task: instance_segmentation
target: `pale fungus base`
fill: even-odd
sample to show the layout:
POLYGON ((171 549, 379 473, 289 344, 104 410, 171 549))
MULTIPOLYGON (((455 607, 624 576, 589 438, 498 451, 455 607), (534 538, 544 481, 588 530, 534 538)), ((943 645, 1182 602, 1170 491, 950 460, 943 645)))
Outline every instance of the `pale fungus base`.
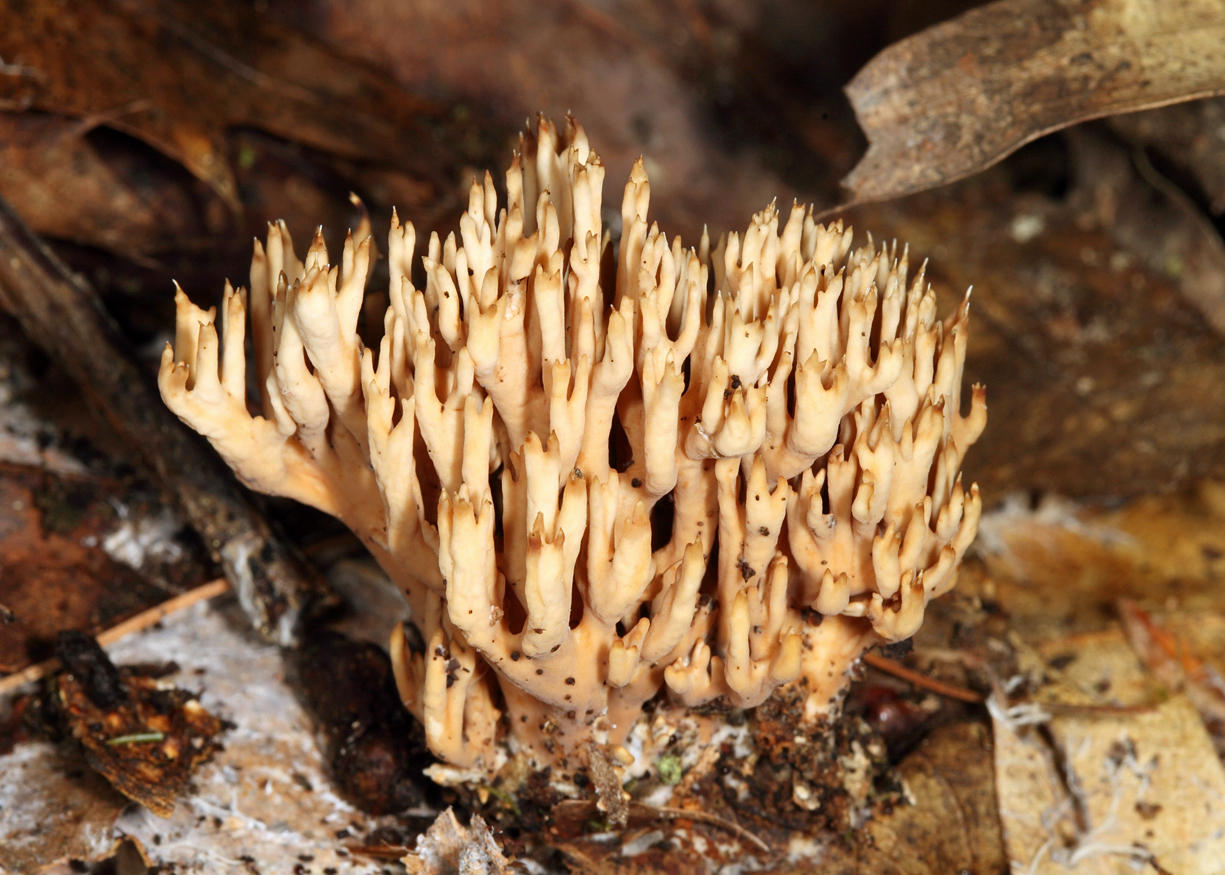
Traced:
POLYGON ((817 719, 843 688, 847 668, 873 643, 906 639, 920 626, 927 601, 948 591, 978 524, 980 496, 959 481, 961 460, 986 423, 985 393, 976 386, 967 414, 960 404, 969 300, 942 322, 921 270, 911 279, 904 250, 852 246, 850 229, 818 225, 804 207, 762 210, 743 233, 688 248, 647 222, 649 187, 641 161, 634 166, 622 202, 620 239, 615 246, 600 217, 604 167, 573 120, 561 133, 544 119, 524 139, 506 177, 507 205, 500 209, 491 176, 474 184, 457 235, 431 236, 423 256, 424 288, 412 283, 415 229, 393 217, 387 250, 391 300, 378 350, 363 348, 356 326, 376 249, 367 222, 350 234, 335 267, 319 234, 300 263, 283 224, 274 224, 253 257, 249 291, 226 289, 220 325, 179 291, 176 342, 164 354, 158 383, 169 407, 209 440, 248 487, 296 499, 336 516, 355 531, 406 597, 425 649, 416 653, 398 633, 390 644, 400 691, 441 760, 475 774, 496 769, 506 756, 501 737, 540 761, 559 763, 597 740, 618 755, 645 702, 662 693, 674 707, 691 708, 720 698, 739 708, 759 705, 782 683, 806 684, 806 718, 817 719), (260 415, 248 409, 246 338, 250 332, 260 415))

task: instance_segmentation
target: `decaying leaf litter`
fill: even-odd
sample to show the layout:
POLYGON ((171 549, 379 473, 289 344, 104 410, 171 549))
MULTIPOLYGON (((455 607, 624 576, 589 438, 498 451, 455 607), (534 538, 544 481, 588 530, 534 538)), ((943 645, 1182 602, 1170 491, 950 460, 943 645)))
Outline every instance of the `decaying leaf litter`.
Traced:
MULTIPOLYGON (((1177 575, 1138 575, 1161 592, 1130 592, 1153 625, 1204 664, 1213 664, 1213 644, 1177 620, 1179 610, 1212 611, 1212 583, 1221 572, 1211 557, 1217 548, 1202 539, 1200 523, 1210 517, 1209 486, 1194 492, 1192 485, 1220 476, 1220 405, 1213 400, 1222 383, 1213 363, 1219 337, 1205 321, 1219 304, 1211 285, 1221 246, 1215 234, 1211 179, 1176 145, 1112 121, 1110 134, 1101 127, 1078 129, 1072 139, 1041 141, 983 176, 884 208, 862 207, 851 220, 880 237, 911 240, 913 251, 932 258, 939 286, 953 295, 974 277, 977 336, 971 347, 969 374, 992 385, 992 421, 1014 423, 1015 428, 990 428, 966 464, 996 499, 1011 492, 1036 493, 1034 516, 1045 520, 1053 513, 1038 500, 1046 494, 1093 502, 1124 497, 1149 526, 1170 534, 1151 554, 1165 560, 1166 544, 1178 544, 1177 554, 1192 557, 1177 575), (1166 502, 1144 503, 1146 496, 1166 494, 1172 485, 1187 487, 1166 502), (1134 404, 1132 388, 1144 389, 1144 401, 1134 404), (1198 586, 1207 594, 1202 605, 1193 599, 1198 586), (1160 247, 1154 246, 1153 228, 1160 232, 1160 247)), ((361 189, 371 185, 402 206, 411 191, 429 217, 449 213, 439 202, 462 193, 465 179, 440 182, 437 162, 423 161, 432 170, 387 175, 379 184, 376 169, 345 154, 328 157, 284 148, 285 132, 244 129, 230 133, 230 170, 255 191, 272 191, 287 178, 298 182, 287 196, 306 204, 300 209, 270 208, 262 217, 248 205, 243 213, 255 232, 264 216, 284 213, 299 219, 330 215, 345 188, 358 188, 376 213, 390 204, 361 189)), ((155 187, 166 198, 179 189, 205 201, 205 209, 163 211, 193 223, 184 237, 166 235, 137 258, 125 251, 110 273, 97 254, 80 248, 89 238, 46 229, 71 241, 60 249, 95 280, 131 338, 141 341, 152 335, 159 320, 144 316, 138 303, 146 288, 161 291, 166 270, 187 277, 169 263, 177 260, 198 273, 197 289, 214 287, 216 266, 201 273, 199 254, 233 246, 226 199, 214 185, 202 193, 178 169, 179 158, 169 151, 172 160, 158 167, 169 183, 155 187), (186 251, 174 254, 175 239, 186 251)), ((800 173, 786 160, 765 166, 751 152, 704 145, 687 153, 696 166, 743 166, 752 183, 744 194, 715 187, 693 168, 663 179, 684 192, 683 205, 716 200, 718 209, 687 207, 689 220, 706 215, 726 216, 726 225, 740 224, 768 191, 785 196, 799 188, 800 173)), ((687 29, 695 36, 681 62, 650 55, 649 82, 670 82, 683 95, 697 59, 714 60, 724 71, 746 65, 771 37, 768 28, 721 9, 694 10, 685 5, 687 29), (729 49, 728 33, 751 35, 729 49)), ((1123 860, 1161 859, 1161 852, 1117 817, 1108 836, 1092 822, 1063 826, 1056 843, 1038 853, 1049 834, 1033 848, 1017 838, 1016 811, 1001 805, 1009 858, 1031 865, 1073 856, 1107 867, 1123 860)), ((972 566, 962 577, 965 599, 949 606, 954 627, 985 616, 986 638, 1008 641, 1007 615, 1024 613, 1019 593, 1044 592, 1039 581, 1068 579, 1064 571, 1007 569, 1018 577, 1018 586, 989 559, 981 591, 972 566), (986 614, 977 611, 974 598, 986 603, 986 614)), ((587 14, 556 24, 573 41, 616 38, 628 58, 657 21, 628 15, 609 21, 587 14)), ((923 844, 934 849, 931 861, 894 863, 920 871, 943 871, 945 861, 970 859, 989 866, 988 838, 963 827, 952 844, 944 831, 928 830, 923 844)), ((69 122, 68 142, 84 141, 93 154, 115 157, 130 147, 103 112, 76 109, 59 113, 69 122)), ((896 807, 891 815, 878 811, 873 846, 851 851, 845 866, 868 869, 872 860, 903 860, 881 830, 901 830, 895 819, 931 812, 935 823, 944 809, 936 804, 896 807)), ((948 680, 989 692, 993 673, 982 670, 983 659, 924 660, 926 641, 920 639, 912 663, 948 680)), ((699 94, 673 129, 648 114, 634 132, 617 134, 628 150, 648 151, 646 141, 635 147, 633 137, 669 137, 669 132, 702 130, 710 94, 699 94)), ((857 135, 830 127, 805 130, 806 149, 825 137, 824 155, 843 156, 845 165, 828 169, 830 179, 844 174, 856 155, 843 146, 857 135)), ((1070 605, 1060 616, 1097 618, 1110 629, 1118 615, 1114 600, 1092 589, 1087 612, 1070 605)), ((310 18, 317 39, 344 50, 343 28, 327 36, 325 25, 343 24, 340 14, 320 3, 310 18)), ((497 166, 496 147, 468 136, 450 141, 480 157, 473 166, 497 166)), ((1077 568, 1116 568, 1115 560, 1096 552, 1085 557, 1066 548, 1077 568)), ((803 116, 790 83, 778 87, 791 122, 803 116)), ((1082 704, 1123 709, 1137 704, 1098 695, 1082 704)), ((598 107, 573 106, 587 125, 604 124, 598 107)), ((1101 766, 1129 764, 1127 747, 1117 757, 1107 743, 1101 766)), ((680 833, 650 827, 640 836, 666 843, 680 833)), ((1076 514, 1095 518, 1093 507, 1078 510, 1058 524, 1079 532, 1076 514)), ((1018 527, 1029 525, 1014 504, 1001 518, 1018 527)), ((468 120, 479 108, 479 89, 463 101, 468 120)), ((1126 777, 1145 767, 1143 744, 1133 757, 1137 769, 1115 773, 1126 777)), ((932 741, 949 734, 937 728, 948 713, 928 724, 932 741)), ((391 50, 379 49, 380 58, 396 77, 391 50)), ((944 650, 966 648, 953 636, 939 644, 944 650)), ((641 851, 648 861, 668 852, 659 847, 641 851)), ((1143 3, 1128 7, 1131 22, 1144 14, 1143 3)), ((477 130, 497 141, 486 126, 467 124, 461 130, 477 130)), ((519 118, 502 118, 504 133, 517 126, 519 118)), ((1138 799, 1139 808, 1152 814, 1152 800, 1138 799)), ((773 156, 786 155, 788 146, 773 144, 773 156)), ((849 79, 854 67, 844 71, 832 90, 849 79)), ((413 86, 413 74, 406 69, 399 81, 413 86)), ((3 56, 8 64, 17 55, 6 46, 3 56)), ((333 224, 340 228, 350 220, 340 215, 333 224)), ((1121 541, 1143 541, 1130 531, 1121 541)), ((1151 705, 1150 697, 1139 695, 1139 705, 1151 705)), ((500 87, 514 88, 515 76, 500 87)), ((1023 665, 1002 666, 1017 672, 1023 665)))

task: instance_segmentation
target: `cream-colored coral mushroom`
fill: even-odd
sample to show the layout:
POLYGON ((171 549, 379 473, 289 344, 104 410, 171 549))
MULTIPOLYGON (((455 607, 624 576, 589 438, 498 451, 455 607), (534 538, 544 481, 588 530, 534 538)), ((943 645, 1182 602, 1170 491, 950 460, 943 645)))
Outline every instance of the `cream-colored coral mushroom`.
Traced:
POLYGON ((614 243, 602 216, 603 167, 577 123, 559 132, 543 119, 524 139, 506 176, 507 204, 500 208, 491 176, 474 184, 457 233, 430 237, 414 279, 415 229, 394 216, 387 248, 391 299, 378 349, 364 348, 356 326, 376 250, 366 223, 350 234, 335 266, 319 233, 299 262, 284 223, 274 224, 253 257, 249 292, 225 289, 219 340, 214 311, 197 308, 179 291, 176 343, 164 353, 159 384, 168 406, 211 443, 250 488, 299 500, 338 517, 355 531, 406 597, 425 649, 418 653, 397 633, 391 647, 399 689, 437 756, 457 766, 494 769, 502 739, 542 760, 564 758, 595 740, 617 745, 656 695, 677 708, 723 699, 740 708, 758 705, 782 683, 806 684, 808 717, 818 716, 843 688, 847 669, 869 645, 913 635, 929 600, 947 591, 978 524, 980 496, 958 476, 964 454, 985 426, 985 394, 977 386, 963 413, 962 382, 969 300, 943 321, 922 272, 910 278, 904 249, 852 246, 851 230, 815 223, 810 210, 796 205, 783 217, 773 205, 754 216, 746 231, 691 249, 647 222, 649 187, 641 160, 634 166, 622 201, 619 242, 614 243), (250 413, 248 383, 258 389, 258 414, 250 413), (255 372, 248 376, 245 343, 249 332, 255 372))

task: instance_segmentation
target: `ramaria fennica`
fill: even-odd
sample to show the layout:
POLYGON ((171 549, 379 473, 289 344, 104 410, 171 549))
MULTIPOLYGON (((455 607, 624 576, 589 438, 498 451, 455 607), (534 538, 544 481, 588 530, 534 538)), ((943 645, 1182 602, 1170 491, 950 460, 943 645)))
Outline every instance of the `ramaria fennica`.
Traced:
POLYGON ((474 183, 457 234, 431 235, 422 260, 423 288, 413 280, 414 227, 393 216, 387 249, 390 300, 378 349, 365 348, 356 328, 376 250, 367 221, 348 237, 335 266, 319 233, 300 262, 282 222, 255 248, 248 291, 225 288, 219 340, 214 310, 201 310, 178 291, 176 341, 163 355, 159 381, 165 403, 212 444, 248 487, 301 501, 341 519, 358 535, 407 599, 425 650, 412 649, 398 630, 390 649, 403 702, 422 721, 432 752, 456 767, 493 771, 510 748, 555 765, 593 741, 618 748, 650 699, 684 710, 720 698, 739 708, 756 706, 782 684, 803 684, 807 719, 818 718, 844 687, 846 671, 869 645, 908 638, 920 626, 927 601, 948 591, 979 522, 979 490, 962 486, 959 465, 986 422, 985 392, 976 386, 966 415, 961 400, 969 301, 939 321, 933 292, 896 247, 852 246, 851 230, 814 222, 810 208, 763 209, 743 232, 688 248, 647 222, 649 187, 641 160, 633 168, 623 196, 618 242, 601 220, 603 167, 580 126, 569 120, 562 134, 544 119, 525 136, 506 176, 507 204, 500 209, 492 177, 474 183), (261 414, 252 416, 247 400, 249 331, 261 414))

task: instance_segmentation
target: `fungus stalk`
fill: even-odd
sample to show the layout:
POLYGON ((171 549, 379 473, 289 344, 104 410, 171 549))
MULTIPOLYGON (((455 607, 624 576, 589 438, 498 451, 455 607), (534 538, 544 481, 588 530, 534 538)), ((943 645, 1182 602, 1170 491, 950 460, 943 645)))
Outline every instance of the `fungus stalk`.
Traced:
POLYGON ((741 232, 689 248, 648 222, 649 185, 641 160, 633 166, 621 205, 620 239, 615 244, 602 219, 603 165, 573 120, 559 133, 544 119, 523 140, 505 178, 507 202, 500 207, 491 176, 474 183, 456 234, 430 237, 420 256, 422 285, 412 277, 418 242, 412 225, 393 215, 387 247, 390 302, 378 348, 364 348, 356 327, 376 250, 367 221, 349 235, 336 264, 318 233, 300 262, 283 222, 254 251, 248 290, 226 288, 219 320, 178 291, 176 340, 163 356, 158 382, 167 405, 211 444, 251 489, 301 501, 339 518, 358 535, 406 598, 424 650, 397 630, 390 649, 402 701, 422 721, 432 752, 456 767, 493 770, 502 759, 502 739, 541 762, 562 762, 592 741, 619 745, 653 697, 685 709, 720 699, 742 709, 758 705, 782 684, 806 684, 806 719, 816 719, 840 695, 847 670, 869 645, 908 638, 920 626, 927 602, 949 590, 979 521, 980 495, 958 475, 963 456, 986 424, 985 391, 975 386, 967 406, 961 397, 970 301, 941 321, 922 269, 910 277, 905 249, 852 245, 851 230, 815 222, 810 208, 765 209, 741 232))

